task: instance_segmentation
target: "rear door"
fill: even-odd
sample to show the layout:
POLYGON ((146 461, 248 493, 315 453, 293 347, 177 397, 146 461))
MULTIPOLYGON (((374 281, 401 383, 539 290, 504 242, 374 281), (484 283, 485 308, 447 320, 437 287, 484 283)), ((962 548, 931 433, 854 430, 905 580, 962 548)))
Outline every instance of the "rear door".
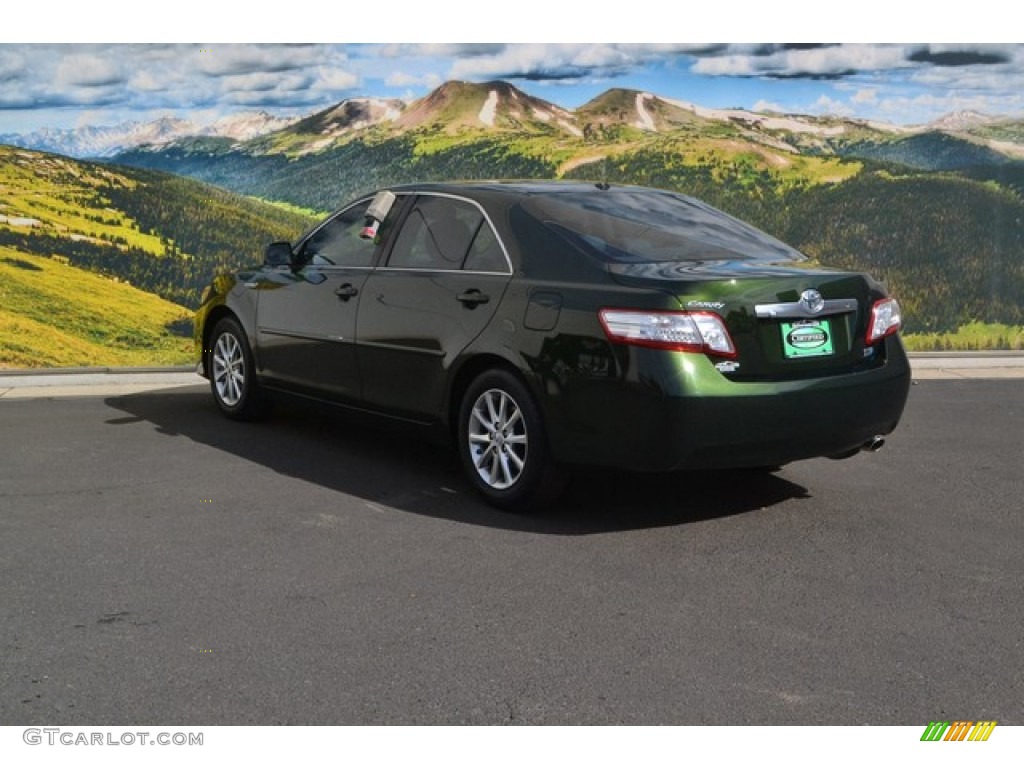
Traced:
POLYGON ((452 362, 489 323, 511 277, 511 266, 505 250, 484 210, 474 201, 441 194, 421 194, 413 201, 383 265, 377 268, 366 282, 358 319, 358 358, 363 382, 362 399, 369 405, 414 419, 431 419, 439 414, 444 401, 447 373, 452 362))

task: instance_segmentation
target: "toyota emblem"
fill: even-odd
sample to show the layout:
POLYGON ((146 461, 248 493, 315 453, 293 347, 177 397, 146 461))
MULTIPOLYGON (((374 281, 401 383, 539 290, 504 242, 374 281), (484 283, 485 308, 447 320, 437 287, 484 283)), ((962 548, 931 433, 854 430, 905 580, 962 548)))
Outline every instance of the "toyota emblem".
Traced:
POLYGON ((800 301, 810 313, 819 313, 824 307, 824 299, 818 290, 810 289, 802 292, 800 301))

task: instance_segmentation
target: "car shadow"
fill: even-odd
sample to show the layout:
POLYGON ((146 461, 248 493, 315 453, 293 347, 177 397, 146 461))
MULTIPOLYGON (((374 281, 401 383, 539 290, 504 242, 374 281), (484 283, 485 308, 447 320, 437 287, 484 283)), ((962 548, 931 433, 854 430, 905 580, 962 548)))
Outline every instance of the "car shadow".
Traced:
POLYGON ((463 477, 455 452, 407 429, 297 402, 278 403, 268 420, 256 423, 232 422, 220 416, 206 388, 190 387, 108 397, 105 404, 128 415, 107 420, 112 429, 142 421, 153 424, 159 434, 187 437, 197 443, 230 453, 281 475, 296 478, 363 500, 370 508, 388 507, 468 524, 519 531, 565 535, 579 535, 677 525, 759 511, 794 498, 808 498, 808 489, 768 472, 735 471, 665 474, 644 474, 602 470, 576 471, 566 496, 550 509, 532 515, 512 514, 493 509, 479 498, 463 477))

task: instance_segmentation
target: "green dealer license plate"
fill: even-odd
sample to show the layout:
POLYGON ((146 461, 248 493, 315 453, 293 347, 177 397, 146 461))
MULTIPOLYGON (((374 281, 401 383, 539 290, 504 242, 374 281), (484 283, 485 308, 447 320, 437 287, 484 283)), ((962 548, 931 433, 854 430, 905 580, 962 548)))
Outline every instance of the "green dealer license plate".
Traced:
POLYGON ((834 351, 832 331, 830 321, 825 319, 819 320, 807 320, 790 323, 782 323, 781 327, 784 355, 786 359, 833 355, 834 351))

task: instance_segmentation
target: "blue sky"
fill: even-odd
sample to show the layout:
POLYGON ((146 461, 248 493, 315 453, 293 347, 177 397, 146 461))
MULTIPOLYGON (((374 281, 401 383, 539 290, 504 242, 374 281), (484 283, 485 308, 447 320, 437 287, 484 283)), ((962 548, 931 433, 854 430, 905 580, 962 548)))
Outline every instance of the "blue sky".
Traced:
POLYGON ((441 43, 281 44, 170 43, 166 44, 32 44, 0 43, 0 133, 149 119, 170 114, 207 122, 234 112, 261 109, 279 115, 307 114, 353 96, 420 97, 443 81, 505 79, 532 94, 572 109, 610 87, 635 88, 708 106, 854 116, 904 124, 924 123, 955 110, 974 110, 991 114, 1024 115, 1024 45, 988 44, 711 44, 631 43, 445 44, 441 43))

